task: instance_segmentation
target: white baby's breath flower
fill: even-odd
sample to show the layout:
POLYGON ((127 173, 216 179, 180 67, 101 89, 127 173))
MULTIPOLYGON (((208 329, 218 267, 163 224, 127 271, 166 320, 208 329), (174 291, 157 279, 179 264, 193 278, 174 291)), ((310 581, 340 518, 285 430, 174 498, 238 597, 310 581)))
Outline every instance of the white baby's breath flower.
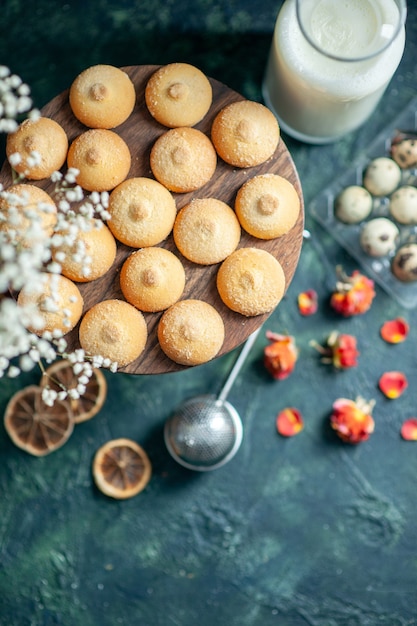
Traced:
POLYGON ((101 219, 104 221, 109 221, 111 219, 111 215, 108 211, 104 211, 104 209, 100 214, 101 219))
POLYGON ((70 203, 66 200, 62 199, 64 200, 60 200, 58 204, 58 207, 60 211, 67 212, 71 207, 70 203))
MULTIPOLYGON (((70 327, 70 310, 60 305, 58 296, 59 280, 62 270, 61 263, 69 256, 80 262, 86 276, 90 274, 92 261, 79 234, 103 226, 103 222, 110 218, 108 210, 109 192, 92 192, 86 200, 82 187, 76 183, 79 170, 70 167, 65 174, 59 171, 53 172, 50 179, 55 188, 51 195, 56 206, 56 222, 52 233, 45 234, 44 218, 55 211, 49 203, 39 203, 33 208, 28 193, 21 195, 9 193, 0 183, 0 197, 6 200, 4 208, 0 208, 0 342, 0 378, 4 376, 14 377, 31 370, 37 365, 43 370, 45 363, 53 363, 59 356, 72 363, 77 380, 77 386, 70 391, 64 388, 57 392, 46 385, 42 392, 43 401, 51 405, 58 399, 69 397, 76 399, 84 393, 95 367, 106 367, 116 372, 117 364, 100 356, 87 356, 82 349, 71 351, 61 329, 45 330, 44 312, 60 314, 63 326, 70 327), (20 305, 9 294, 23 290, 36 295, 36 304, 20 305), (50 277, 46 290, 45 270, 50 277), (31 244, 22 246, 22 237, 31 244), (64 245, 68 251, 60 250, 64 245)), ((19 126, 19 119, 25 114, 27 119, 38 120, 42 114, 33 106, 29 86, 6 66, 0 64, 0 132, 13 133, 19 126)), ((28 171, 20 174, 13 170, 13 182, 24 182, 31 169, 41 164, 41 154, 35 150, 26 159, 28 171)), ((22 155, 17 152, 9 156, 10 166, 15 169, 22 162, 22 155)))
POLYGON ((38 349, 34 348, 33 348, 29 351, 28 355, 34 363, 39 362, 40 358, 40 353, 38 349))
POLYGON ((18 95, 21 96, 29 96, 30 94, 30 89, 28 85, 24 83, 21 83, 18 88, 17 91, 18 95))
POLYGON ((28 355, 25 354, 20 357, 19 362, 20 369, 24 372, 26 372, 30 371, 34 368, 36 364, 34 360, 28 355))
POLYGON ((64 178, 67 183, 72 184, 76 183, 76 178, 79 174, 79 170, 76 168, 68 168, 67 172, 64 178))
POLYGON ((71 388, 73 389, 68 389, 68 395, 71 399, 76 400, 77 400, 80 398, 80 394, 78 390, 79 389, 71 388))
POLYGON ((58 396, 57 392, 49 387, 47 386, 46 386, 42 388, 42 399, 44 403, 48 406, 53 406, 54 403, 58 396))
POLYGON ((86 386, 83 384, 79 383, 77 386, 76 390, 80 397, 81 396, 86 393, 86 386))
POLYGON ((63 176, 62 172, 58 171, 56 171, 51 174, 50 178, 52 182, 56 183, 62 180, 63 176))
POLYGON ((15 378, 19 376, 21 372, 21 371, 17 366, 11 365, 13 366, 10 366, 7 372, 8 377, 11 378, 15 378))
POLYGON ((94 355, 92 358, 93 367, 100 368, 104 365, 104 360, 102 356, 100 355, 94 355))
POLYGON ((18 127, 18 123, 15 120, 2 118, 1 120, 0 118, 0 132, 8 133, 12 133, 16 131, 18 127))
POLYGON ((89 199, 92 204, 96 205, 100 203, 100 196, 99 192, 95 191, 94 191, 90 194, 89 199))
POLYGON ((56 274, 60 274, 62 270, 62 269, 61 265, 56 261, 58 261, 58 257, 54 262, 48 264, 47 268, 48 272, 56 274))
POLYGON ((60 354, 64 354, 67 349, 67 342, 64 338, 60 338, 56 343, 57 352, 60 354))
POLYGON ((70 189, 66 191, 65 194, 66 199, 69 203, 74 202, 77 200, 77 194, 75 190, 76 189, 70 189))
POLYGON ((30 152, 29 156, 27 157, 26 162, 29 168, 33 168, 41 164, 42 158, 39 152, 34 150, 30 152))
POLYGON ((12 153, 8 158, 10 165, 13 167, 17 166, 22 160, 20 153, 16 152, 14 153, 12 153))
POLYGON ((29 113, 27 117, 33 121, 36 121, 40 119, 41 115, 40 111, 37 109, 32 109, 29 113))

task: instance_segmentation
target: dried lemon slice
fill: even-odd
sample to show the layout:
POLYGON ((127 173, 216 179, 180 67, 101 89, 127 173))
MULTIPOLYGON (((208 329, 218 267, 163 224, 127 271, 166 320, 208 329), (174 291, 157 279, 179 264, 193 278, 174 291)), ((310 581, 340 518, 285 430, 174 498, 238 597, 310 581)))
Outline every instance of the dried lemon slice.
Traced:
MULTIPOLYGON (((98 413, 103 405, 107 395, 107 383, 104 375, 100 369, 94 368, 93 373, 86 385, 86 390, 78 399, 68 398, 73 414, 74 421, 76 424, 90 419, 98 413)), ((43 388, 47 386, 58 393, 64 389, 68 390, 76 388, 78 383, 78 377, 74 372, 72 364, 66 359, 57 361, 43 372, 40 385, 43 388)))
POLYGON ((96 453, 93 463, 93 475, 96 485, 104 494, 117 499, 126 499, 136 495, 144 489, 150 479, 152 470, 150 461, 144 450, 134 441, 124 438, 108 441, 96 453))
POLYGON ((68 439, 73 431, 74 423, 70 405, 66 402, 56 401, 52 407, 45 404, 42 399, 42 388, 35 385, 30 385, 15 393, 10 400, 5 410, 4 419, 5 428, 11 439, 18 447, 35 456, 43 456, 61 447, 68 439))

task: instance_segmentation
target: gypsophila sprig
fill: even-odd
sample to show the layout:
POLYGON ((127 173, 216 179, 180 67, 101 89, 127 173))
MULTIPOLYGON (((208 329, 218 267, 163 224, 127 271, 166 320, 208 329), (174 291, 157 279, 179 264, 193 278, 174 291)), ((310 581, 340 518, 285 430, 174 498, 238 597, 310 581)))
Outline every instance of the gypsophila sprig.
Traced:
MULTIPOLYGON (((59 305, 57 280, 62 270, 61 264, 68 252, 61 252, 60 247, 70 249, 75 261, 82 263, 87 277, 91 263, 85 243, 77 238, 80 232, 100 226, 111 217, 108 211, 109 193, 92 192, 87 198, 77 182, 78 170, 71 168, 64 172, 56 171, 49 177, 54 189, 46 195, 47 201, 34 200, 25 185, 30 175, 30 169, 38 166, 42 156, 35 149, 27 159, 28 170, 20 175, 14 169, 22 162, 22 156, 17 152, 7 157, 12 171, 12 187, 4 188, 0 183, 0 377, 15 377, 38 366, 45 372, 45 366, 60 358, 69 359, 78 378, 76 386, 69 390, 62 387, 57 391, 45 385, 41 396, 47 404, 69 397, 74 401, 84 393, 94 368, 104 367, 117 372, 117 364, 98 355, 88 356, 81 349, 70 353, 63 329, 44 330, 44 322, 40 310, 61 315, 63 328, 70 327, 70 310, 59 305), (27 287, 41 294, 37 307, 33 302, 26 304, 17 303, 18 292, 27 287), (45 277, 48 273, 50 292, 45 293, 45 277)), ((41 114, 33 105, 28 85, 7 67, 0 64, 0 133, 14 133, 25 119, 38 120, 41 114)))
POLYGON ((32 100, 30 96, 30 89, 28 85, 24 83, 20 77, 11 73, 10 69, 4 65, 0 65, 0 132, 4 132, 8 133, 13 132, 17 129, 22 114, 27 114, 26 116, 32 119, 37 119, 40 115, 39 110, 32 107, 32 100))

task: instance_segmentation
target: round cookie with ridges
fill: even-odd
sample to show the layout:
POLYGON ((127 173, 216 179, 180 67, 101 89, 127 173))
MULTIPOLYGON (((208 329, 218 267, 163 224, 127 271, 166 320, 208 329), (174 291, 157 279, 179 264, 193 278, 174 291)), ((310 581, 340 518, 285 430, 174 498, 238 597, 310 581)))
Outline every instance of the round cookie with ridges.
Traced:
POLYGON ((180 260, 171 251, 158 247, 147 247, 132 253, 123 264, 120 274, 120 284, 123 294, 128 302, 140 310, 147 312, 156 312, 164 310, 179 300, 185 287, 185 270, 180 260))
POLYGON ((147 83, 145 91, 145 100, 149 111, 156 120, 163 125, 172 128, 176 127, 193 126, 203 119, 212 104, 212 87, 204 73, 192 65, 185 63, 171 63, 160 68, 153 74, 147 83))
POLYGON ((209 138, 200 130, 186 127, 174 128, 161 135, 155 142, 151 150, 150 163, 153 174, 157 180, 171 191, 181 193, 191 192, 200 188, 210 180, 214 174, 217 163, 217 156, 213 145, 209 138))
POLYGON ((397 279, 403 282, 412 282, 417 281, 417 243, 409 243, 400 247, 397 251, 393 259, 391 268, 393 273, 397 279))
POLYGON ((76 118, 89 128, 98 128, 109 129, 114 128, 125 122, 132 112, 136 101, 135 87, 127 74, 119 68, 110 65, 100 64, 86 69, 77 76, 70 87, 69 96, 69 103, 76 118))
POLYGON ((111 232, 101 220, 95 219, 85 219, 83 228, 73 237, 62 231, 56 233, 62 236, 63 240, 58 246, 52 246, 52 255, 54 260, 60 264, 63 275, 76 282, 89 282, 102 276, 111 268, 116 256, 116 242, 111 232))
POLYGON ((108 225, 116 239, 129 246, 136 248, 153 246, 163 241, 171 232, 176 216, 176 204, 171 192, 159 182, 145 177, 138 177, 126 180, 116 187, 110 194, 108 210, 111 216, 108 225))
POLYGON ((32 307, 34 315, 29 330, 40 336, 46 331, 52 332, 59 331, 64 335, 71 331, 76 325, 81 317, 83 309, 83 298, 77 286, 69 279, 58 274, 45 273, 39 283, 34 286, 26 285, 19 293, 17 301, 18 305, 24 307, 32 307))
POLYGON ((368 190, 359 185, 352 185, 345 188, 336 196, 334 208, 336 218, 347 224, 357 224, 368 217, 372 210, 373 201, 372 196, 368 190))
POLYGON ((57 219, 57 209, 55 203, 48 193, 35 185, 24 183, 18 183, 0 192, 0 213, 4 219, 0 220, 0 232, 8 233, 11 239, 26 248, 30 248, 37 242, 44 240, 52 235, 57 219))
POLYGON ((397 163, 392 159, 388 157, 379 157, 372 160, 368 165, 364 174, 363 185, 370 193, 378 197, 391 194, 398 186, 401 180, 401 170, 397 163))
POLYGON ((226 105, 216 116, 213 122, 211 132, 211 138, 218 154, 227 164, 243 168, 255 166, 265 162, 273 155, 279 143, 280 131, 277 120, 271 111, 261 103, 247 100, 243 100, 226 105))
POLYGON ((176 218, 173 231, 174 241, 181 254, 189 260, 197 264, 208 265, 221 262, 236 249, 240 241, 241 231, 239 222, 233 210, 225 202, 212 198, 195 198, 180 210, 176 218))
POLYGON ((232 310, 245 316, 254 316, 269 313, 278 305, 285 292, 285 275, 279 262, 268 251, 258 248, 240 248, 230 255, 221 265, 217 274, 217 289, 224 304, 232 310))
POLYGON ((147 327, 143 314, 130 304, 122 300, 112 299, 102 301, 96 304, 86 312, 81 321, 79 331, 79 338, 81 346, 88 355, 96 355, 117 363, 120 368, 129 364, 141 355, 145 347, 147 339, 147 327))
POLYGON ((251 178, 238 190, 235 202, 235 210, 239 221, 244 230, 253 236, 262 239, 267 240, 282 236, 289 232, 296 222, 300 211, 300 199, 293 185, 286 179, 276 174, 265 174, 251 178))
POLYGON ((7 136, 6 145, 6 154, 9 161, 15 171, 23 175, 29 180, 41 180, 50 177, 52 173, 59 170, 65 162, 68 150, 68 139, 66 133, 59 123, 46 117, 41 117, 36 120, 27 119, 21 123, 17 130, 7 136), (33 165, 29 162, 33 157, 34 152, 40 161, 33 165), (17 153, 21 160, 17 163, 11 157, 17 153))
POLYGON ((76 180, 80 186, 89 191, 110 191, 127 178, 131 164, 131 154, 125 141, 116 132, 105 129, 91 129, 78 136, 69 147, 67 161, 68 167, 79 170, 76 180))
POLYGON ((180 301, 174 304, 163 313, 158 326, 158 339, 161 348, 168 358, 181 365, 190 366, 200 365, 214 358, 220 350, 223 344, 225 331, 223 321, 220 315, 213 306, 201 300, 190 299, 180 301))

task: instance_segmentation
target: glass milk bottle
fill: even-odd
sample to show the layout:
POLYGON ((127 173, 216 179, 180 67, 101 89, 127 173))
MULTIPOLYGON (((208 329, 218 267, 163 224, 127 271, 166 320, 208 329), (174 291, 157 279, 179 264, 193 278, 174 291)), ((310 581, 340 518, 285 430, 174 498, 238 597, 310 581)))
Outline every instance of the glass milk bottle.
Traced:
POLYGON ((406 7, 405 0, 285 0, 278 16, 263 85, 263 95, 266 105, 275 113, 283 130, 299 140, 311 143, 329 143, 362 125, 374 110, 401 60, 405 43, 405 27, 406 7))

